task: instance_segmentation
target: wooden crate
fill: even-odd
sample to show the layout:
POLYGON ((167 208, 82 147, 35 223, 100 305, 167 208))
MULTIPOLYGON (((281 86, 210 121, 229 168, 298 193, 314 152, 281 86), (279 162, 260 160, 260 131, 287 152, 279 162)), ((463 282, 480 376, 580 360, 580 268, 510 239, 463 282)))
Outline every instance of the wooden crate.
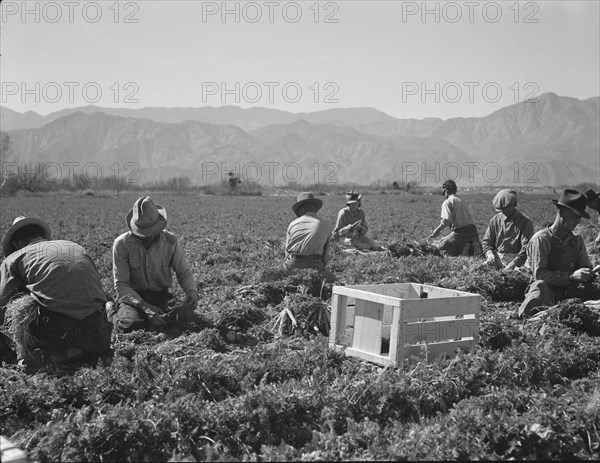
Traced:
POLYGON ((405 359, 413 356, 430 361, 443 354, 453 355, 457 348, 467 349, 478 342, 480 295, 422 284, 408 283, 389 284, 349 286, 333 286, 331 322, 329 344, 330 348, 345 348, 345 353, 385 366, 399 367, 403 365, 405 359))

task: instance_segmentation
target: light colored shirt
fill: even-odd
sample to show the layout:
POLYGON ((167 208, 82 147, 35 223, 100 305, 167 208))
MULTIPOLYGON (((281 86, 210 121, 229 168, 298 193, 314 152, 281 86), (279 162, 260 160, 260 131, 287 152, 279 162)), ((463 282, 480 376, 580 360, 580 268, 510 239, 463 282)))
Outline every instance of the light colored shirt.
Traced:
POLYGON ((327 253, 331 231, 329 226, 318 217, 315 213, 309 212, 291 222, 288 227, 286 235, 286 241, 285 248, 286 254, 303 255, 321 255, 327 262, 327 253))
POLYGON ((542 280, 551 286, 569 286, 568 278, 576 269, 592 267, 582 236, 571 233, 562 241, 554 233, 550 226, 534 234, 527 247, 527 256, 534 280, 542 280))
POLYGON ((345 236, 352 234, 353 230, 351 230, 349 226, 360 220, 362 228, 360 234, 364 235, 368 232, 368 227, 365 216, 364 211, 359 208, 353 214, 349 207, 347 207, 340 210, 338 213, 336 224, 334 228, 334 236, 345 236))
POLYGON ((496 214, 490 221, 482 242, 482 246, 484 254, 489 250, 504 254, 516 254, 514 261, 517 266, 522 266, 525 262, 527 257, 526 252, 526 247, 534 233, 534 229, 533 224, 530 219, 519 211, 517 209, 510 218, 501 213, 496 214))
POLYGON ((42 240, 33 243, 9 255, 0 266, 0 310, 4 319, 5 307, 13 296, 21 292, 28 293, 41 306, 51 311, 61 313, 70 317, 81 320, 99 310, 103 310, 107 298, 97 270, 92 260, 83 247, 73 242, 62 240, 42 240))
POLYGON ((163 230, 152 243, 147 251, 144 247, 142 241, 131 232, 127 232, 119 236, 115 241, 113 247, 113 270, 114 286, 119 300, 138 308, 141 302, 139 292, 152 291, 162 291, 172 286, 172 269, 176 273, 178 281, 186 295, 192 291, 196 292, 196 284, 192 273, 188 265, 183 251, 179 245, 176 236, 170 232, 163 230))
POLYGON ((467 205, 457 196, 452 194, 442 203, 441 214, 441 218, 449 222, 450 229, 453 230, 469 225, 475 225, 467 205))

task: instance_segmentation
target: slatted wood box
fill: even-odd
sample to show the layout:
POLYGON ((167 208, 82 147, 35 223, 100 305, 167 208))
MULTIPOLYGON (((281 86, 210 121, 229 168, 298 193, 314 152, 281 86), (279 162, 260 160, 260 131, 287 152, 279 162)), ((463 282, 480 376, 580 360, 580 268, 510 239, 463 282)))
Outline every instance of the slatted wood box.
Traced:
POLYGON ((331 322, 329 344, 330 348, 344 348, 347 354, 385 366, 401 367, 405 359, 414 356, 428 361, 444 354, 453 355, 458 348, 467 349, 477 343, 479 331, 479 312, 481 295, 415 283, 390 284, 347 286, 333 286, 331 322))

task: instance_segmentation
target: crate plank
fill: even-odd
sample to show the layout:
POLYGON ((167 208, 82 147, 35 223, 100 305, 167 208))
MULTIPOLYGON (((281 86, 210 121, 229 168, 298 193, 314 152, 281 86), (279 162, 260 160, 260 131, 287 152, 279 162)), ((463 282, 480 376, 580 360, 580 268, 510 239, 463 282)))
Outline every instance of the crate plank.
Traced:
POLYGON ((464 297, 457 297, 430 299, 418 299, 402 300, 400 305, 405 320, 436 317, 452 315, 462 315, 478 313, 480 302, 480 296, 466 296, 464 297))
POLYGON ((399 340, 402 324, 403 326, 400 307, 396 307, 392 314, 392 321, 390 334, 389 357, 392 366, 397 367, 398 363, 398 347, 400 344, 399 340))
POLYGON ((346 309, 347 297, 334 293, 332 297, 332 305, 330 330, 329 339, 329 343, 330 347, 338 343, 342 343, 344 336, 346 325, 346 309))
POLYGON ((393 297, 380 294, 371 293, 367 291, 360 290, 353 287, 334 286, 334 293, 354 298, 358 300, 368 300, 374 302, 395 306, 397 306, 400 299, 393 297))
POLYGON ((364 285, 353 285, 352 288, 376 294, 395 297, 400 299, 413 298, 419 298, 419 293, 415 289, 411 283, 396 283, 394 284, 388 284, 384 285, 380 284, 364 285))
POLYGON ((348 347, 345 351, 346 355, 350 355, 384 366, 395 366, 395 365, 388 356, 377 354, 360 350, 352 347, 348 347))
POLYGON ((429 342, 434 341, 453 340, 459 338, 475 338, 478 331, 478 321, 473 314, 462 319, 446 320, 440 320, 421 322, 410 322, 404 324, 400 340, 402 344, 415 344, 419 342, 425 341, 429 342))
POLYGON ((380 354, 382 341, 382 327, 383 305, 375 302, 357 299, 355 309, 355 320, 354 337, 352 347, 359 350, 373 353, 380 354))
POLYGON ((402 347, 405 357, 416 356, 430 361, 444 354, 447 354, 451 356, 455 355, 456 350, 459 348, 467 350, 473 347, 476 343, 472 341, 464 340, 466 341, 458 341, 422 344, 414 345, 406 345, 402 347))
POLYGON ((412 283, 416 291, 418 286, 424 291, 428 293, 428 298, 453 297, 480 296, 478 294, 444 288, 424 284, 420 284, 412 283))

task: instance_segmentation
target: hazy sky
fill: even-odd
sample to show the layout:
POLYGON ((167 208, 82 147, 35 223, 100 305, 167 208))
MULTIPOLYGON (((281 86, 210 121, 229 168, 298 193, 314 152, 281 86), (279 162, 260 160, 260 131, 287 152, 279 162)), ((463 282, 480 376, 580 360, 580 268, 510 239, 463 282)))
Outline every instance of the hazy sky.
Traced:
POLYGON ((44 114, 69 107, 93 104, 102 106, 135 108, 148 106, 185 107, 236 105, 244 107, 266 107, 298 112, 350 107, 373 107, 400 118, 482 116, 527 98, 547 92, 584 99, 600 95, 600 1, 466 1, 462 2, 358 1, 239 2, 169 1, 80 1, 28 2, 2 1, 0 74, 2 85, 2 105, 21 112, 31 110, 44 114))

